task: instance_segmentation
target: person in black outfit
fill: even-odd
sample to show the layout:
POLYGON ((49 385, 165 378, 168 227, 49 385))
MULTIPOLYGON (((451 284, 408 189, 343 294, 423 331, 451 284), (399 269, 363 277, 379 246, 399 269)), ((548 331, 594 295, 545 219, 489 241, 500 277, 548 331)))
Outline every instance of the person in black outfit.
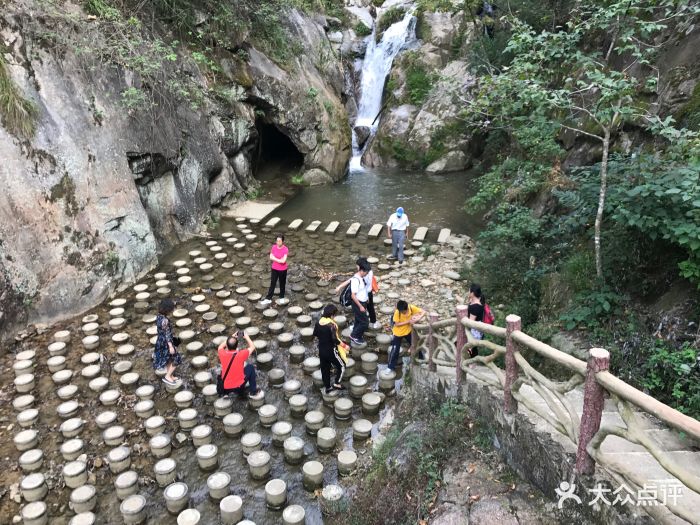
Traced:
MULTIPOLYGON (((486 303, 486 299, 482 292, 479 284, 473 283, 470 287, 469 293, 468 318, 482 323, 484 319, 484 304, 486 303)), ((473 338, 479 340, 483 339, 483 333, 473 327, 470 331, 473 338)), ((471 357, 478 355, 478 347, 474 347, 470 349, 471 357)))
POLYGON ((318 346, 321 372, 326 394, 330 394, 337 390, 343 390, 344 388, 341 384, 345 369, 345 361, 339 349, 339 346, 346 350, 348 346, 340 340, 338 333, 338 327, 333 318, 338 312, 337 306, 330 304, 324 307, 321 317, 315 326, 313 334, 318 340, 318 346), (333 385, 331 385, 331 367, 335 368, 335 376, 333 385))

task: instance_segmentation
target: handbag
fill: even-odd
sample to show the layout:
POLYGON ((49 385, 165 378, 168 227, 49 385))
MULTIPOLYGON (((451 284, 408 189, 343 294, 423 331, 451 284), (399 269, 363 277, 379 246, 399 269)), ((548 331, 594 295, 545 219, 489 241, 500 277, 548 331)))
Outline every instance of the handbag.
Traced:
POLYGON ((223 376, 219 373, 217 377, 217 384, 216 382, 217 393, 220 397, 226 394, 226 391, 224 387, 224 382, 227 376, 233 362, 237 354, 237 352, 233 354, 233 355, 229 362, 227 369, 223 376))

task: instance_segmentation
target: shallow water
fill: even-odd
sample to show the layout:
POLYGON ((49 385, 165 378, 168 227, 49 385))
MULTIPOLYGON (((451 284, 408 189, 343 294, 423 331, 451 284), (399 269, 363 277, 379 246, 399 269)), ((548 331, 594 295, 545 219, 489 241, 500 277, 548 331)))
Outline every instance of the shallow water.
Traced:
MULTIPOLYGON (((198 412, 198 424, 206 423, 213 428, 213 443, 219 447, 219 469, 232 475, 231 493, 242 496, 244 516, 260 524, 281 523, 281 512, 266 509, 264 487, 269 479, 279 477, 288 482, 288 503, 305 507, 307 524, 323 524, 316 497, 302 487, 301 465, 291 466, 284 462, 282 449, 271 445, 271 431, 261 426, 256 412, 248 408, 244 400, 235 399, 232 410, 244 415, 244 432, 255 431, 263 436, 263 448, 272 455, 272 477, 260 482, 251 479, 241 449, 240 438, 225 435, 221 419, 214 417, 213 405, 205 401, 193 380, 195 370, 190 364, 193 355, 208 355, 210 368, 218 365, 211 326, 220 323, 226 326, 223 335, 235 330, 235 319, 222 304, 225 299, 236 299, 261 333, 252 340, 265 339, 274 357, 274 367, 285 369, 285 379, 299 379, 310 410, 318 408, 326 414, 325 424, 338 430, 338 445, 333 453, 321 454, 316 450, 315 437, 305 433, 304 420, 292 418, 282 390, 268 386, 265 371, 258 371, 259 384, 266 392, 266 402, 278 406, 278 420, 292 422, 294 435, 306 441, 304 461, 316 459, 325 464, 324 485, 338 482, 346 488, 354 484, 352 477, 337 479, 336 456, 341 449, 355 448, 361 462, 370 458, 371 442, 354 442, 351 421, 343 422, 334 419, 332 407, 324 407, 318 389, 298 364, 291 364, 287 358, 287 348, 280 347, 256 301, 247 297, 253 293, 265 294, 269 281, 268 256, 272 233, 258 225, 245 224, 257 238, 245 240, 239 222, 224 222, 211 238, 193 238, 162 258, 161 266, 142 279, 151 296, 138 305, 132 288, 114 296, 126 299, 124 318, 128 324, 120 330, 109 330, 109 301, 91 311, 99 316, 100 353, 104 356, 101 375, 109 379, 109 388, 119 388, 123 395, 117 407, 104 407, 81 374, 80 356, 88 352, 82 347, 81 316, 52 327, 47 333, 24 341, 2 358, 0 371, 7 380, 0 394, 4 403, 0 404, 0 456, 9 459, 0 473, 0 485, 7 487, 22 480, 18 465, 19 453, 11 440, 19 431, 11 401, 17 396, 12 385, 14 353, 26 349, 35 349, 35 406, 41 413, 36 428, 45 457, 42 471, 53 483, 45 500, 49 508, 49 524, 66 525, 74 513, 66 507, 71 490, 63 486, 61 470, 65 463, 58 449, 64 440, 58 429, 61 422, 55 411, 60 402, 45 361, 49 358, 47 347, 57 330, 70 329, 72 338, 67 348, 67 367, 75 372, 71 382, 79 386, 78 401, 82 404, 77 416, 87 421, 80 436, 84 441, 90 469, 98 492, 97 523, 116 524, 123 523, 113 485, 115 477, 106 465, 94 469, 95 458, 105 458, 112 447, 106 446, 94 421, 97 414, 108 409, 118 413, 117 423, 127 429, 126 443, 131 449, 132 466, 142 478, 139 493, 147 498, 148 523, 176 524, 176 517, 166 512, 162 489, 148 479, 155 478, 148 440, 142 421, 134 415, 135 396, 125 391, 112 367, 118 360, 132 360, 133 370, 140 374, 140 385, 149 383, 155 386, 155 411, 166 419, 166 433, 173 436, 180 431, 177 418, 179 410, 151 367, 152 345, 145 330, 154 323, 144 323, 142 316, 155 313, 161 296, 156 290, 154 274, 164 272, 177 307, 187 309, 196 340, 205 344, 201 351, 191 355, 182 344, 183 363, 176 372, 184 380, 183 388, 195 393, 194 407, 198 412), (118 344, 110 339, 115 332, 127 332, 136 350, 129 358, 116 354, 118 344), (218 318, 207 322, 194 310, 193 294, 202 294, 218 318), (184 286, 177 282, 175 260, 186 260, 193 282, 184 286), (202 273, 188 252, 197 249, 214 267, 210 273, 202 273), (221 233, 230 232, 246 245, 238 250, 221 233), (204 243, 215 239, 222 251, 214 252, 204 243), (214 253, 227 253, 226 260, 215 260, 214 253), (248 293, 235 293, 239 286, 251 287, 248 293), (216 291, 230 291, 229 298, 218 297, 216 291), (243 271, 243 276, 232 276, 233 271, 243 271)), ((287 314, 287 307, 298 305, 315 319, 307 294, 315 294, 323 304, 331 300, 336 281, 329 283, 330 274, 350 272, 357 254, 382 258, 387 253, 381 239, 367 239, 363 234, 351 240, 343 234, 288 232, 286 241, 291 253, 286 306, 275 306, 286 330, 294 334, 294 344, 304 344, 307 357, 317 355, 314 341, 302 341, 295 319, 287 314)), ((201 524, 219 524, 219 504, 209 498, 206 481, 211 472, 199 470, 194 448, 190 440, 169 455, 177 461, 178 478, 190 487, 190 507, 201 511, 201 524)), ((380 321, 389 317, 378 309, 395 301, 400 289, 398 274, 385 269, 381 295, 375 297, 380 321)), ((379 416, 363 416, 360 399, 355 399, 352 419, 365 418, 373 422, 373 436, 383 416, 393 408, 394 398, 389 396, 379 416)), ((6 496, 0 500, 0 523, 8 523, 21 507, 6 496)), ((369 350, 379 350, 380 370, 386 362, 386 348, 379 348, 370 337, 369 350)), ((371 390, 377 390, 376 375, 368 377, 371 390)), ((361 374, 360 358, 356 357, 355 374, 361 374)))
POLYGON ((367 169, 350 173, 346 178, 336 184, 301 188, 297 194, 274 213, 288 221, 299 218, 307 222, 313 220, 322 220, 326 222, 337 220, 343 223, 360 222, 365 232, 372 223, 384 224, 399 205, 404 208, 414 226, 428 226, 431 231, 449 227, 453 232, 475 236, 481 229, 483 220, 480 214, 470 214, 465 211, 465 201, 476 192, 474 179, 479 175, 472 171, 436 175, 395 169, 367 169))

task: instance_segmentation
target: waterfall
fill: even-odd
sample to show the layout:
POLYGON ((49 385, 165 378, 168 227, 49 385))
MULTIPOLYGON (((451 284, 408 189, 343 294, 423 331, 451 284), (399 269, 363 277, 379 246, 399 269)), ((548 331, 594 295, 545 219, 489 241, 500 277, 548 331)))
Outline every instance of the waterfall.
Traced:
POLYGON ((378 114, 381 109, 384 85, 395 57, 401 49, 415 40, 415 30, 416 20, 413 14, 413 9, 408 9, 403 19, 390 26, 384 33, 380 42, 376 43, 375 35, 376 30, 376 23, 369 38, 361 73, 361 84, 357 118, 354 127, 365 126, 369 128, 371 135, 360 148, 354 129, 352 138, 353 154, 350 164, 350 171, 362 170, 361 158, 365 148, 375 133, 378 125, 378 114))

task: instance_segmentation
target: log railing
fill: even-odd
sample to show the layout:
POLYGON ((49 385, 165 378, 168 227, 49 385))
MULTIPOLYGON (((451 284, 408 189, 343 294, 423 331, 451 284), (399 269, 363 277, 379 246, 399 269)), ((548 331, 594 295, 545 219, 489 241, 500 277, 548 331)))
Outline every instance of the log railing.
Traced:
MULTIPOLYGON (((600 449, 607 436, 614 435, 645 448, 667 472, 693 491, 700 494, 700 476, 672 458, 657 441, 646 432, 639 413, 649 414, 667 426, 681 432, 700 443, 700 422, 664 404, 617 378, 608 371, 610 356, 606 350, 597 348, 590 349, 588 363, 533 338, 522 331, 520 317, 510 314, 506 319, 506 327, 499 327, 467 319, 467 305, 459 305, 453 318, 441 320, 436 313, 429 314, 427 323, 414 325, 411 350, 412 361, 421 362, 417 357, 420 351, 431 370, 454 371, 455 383, 460 384, 472 376, 503 391, 503 406, 506 413, 515 414, 519 403, 541 417, 577 447, 575 472, 580 475, 593 473, 596 463, 606 467, 622 482, 641 488, 648 480, 640 479, 629 466, 609 463, 600 449), (522 351, 532 352, 555 364, 559 372, 569 377, 564 381, 556 381, 547 377, 528 362, 522 351), (614 401, 625 426, 601 424, 605 397, 614 401), (566 394, 584 383, 583 408, 581 417, 566 394), (545 403, 535 403, 519 391, 524 384, 530 386, 545 403), (472 329, 492 337, 487 340, 474 337, 472 329), (493 376, 481 373, 477 365, 483 365, 493 372, 493 376), (503 356, 504 368, 500 368, 495 361, 503 356), (479 349, 479 355, 471 356, 472 349, 479 349), (490 339, 505 340, 503 345, 490 339)), ((669 507, 670 511, 694 524, 696 518, 683 509, 669 507)))

